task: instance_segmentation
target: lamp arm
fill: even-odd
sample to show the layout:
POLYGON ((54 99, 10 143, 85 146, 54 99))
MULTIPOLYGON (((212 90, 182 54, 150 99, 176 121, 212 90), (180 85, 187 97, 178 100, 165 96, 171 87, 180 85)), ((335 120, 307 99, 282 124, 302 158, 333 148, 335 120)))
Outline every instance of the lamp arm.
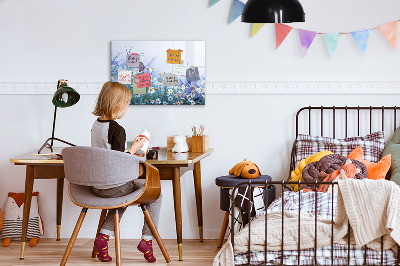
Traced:
MULTIPOLYGON (((55 130, 56 116, 57 110, 57 106, 55 106, 54 112, 53 123, 52 132, 51 141, 50 148, 54 147, 53 146, 53 142, 55 130)), ((58 80, 57 87, 56 86, 56 91, 58 90, 61 82, 61 80, 58 80)))
POLYGON ((55 106, 54 112, 53 123, 52 132, 51 141, 50 148, 52 148, 53 147, 53 143, 55 132, 56 116, 57 110, 57 106, 55 106))
POLYGON ((76 146, 76 145, 60 139, 54 137, 55 133, 56 115, 57 111, 57 107, 56 106, 54 112, 53 125, 52 134, 51 138, 48 138, 39 150, 38 153, 39 155, 43 149, 47 146, 48 149, 49 147, 52 153, 53 151, 53 144, 54 140, 56 140, 69 145, 72 146, 76 146), (50 140, 50 145, 49 143, 50 140))

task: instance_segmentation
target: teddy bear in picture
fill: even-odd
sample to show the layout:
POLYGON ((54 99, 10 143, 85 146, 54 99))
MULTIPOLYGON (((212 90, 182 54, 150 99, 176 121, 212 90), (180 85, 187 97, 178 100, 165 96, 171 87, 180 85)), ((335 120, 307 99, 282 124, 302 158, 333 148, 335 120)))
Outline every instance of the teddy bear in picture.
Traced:
MULTIPOLYGON (((4 215, 3 226, 1 230, 1 234, 3 241, 3 246, 5 247, 9 246, 10 242, 13 240, 21 241, 22 225, 23 216, 24 200, 24 193, 17 193, 9 192, 6 204, 4 210, 4 215)), ((38 196, 39 192, 33 192, 32 196, 30 212, 28 224, 27 239, 30 239, 29 243, 30 247, 35 246, 41 235, 43 235, 43 225, 38 209, 38 196)))
POLYGON ((173 140, 175 144, 176 145, 172 148, 172 152, 182 153, 183 152, 188 152, 189 150, 189 148, 186 141, 186 137, 184 136, 176 135, 173 140))
POLYGON ((229 172, 230 175, 234 175, 238 177, 240 176, 241 177, 251 179, 256 178, 261 175, 261 173, 258 166, 254 163, 250 161, 247 161, 247 157, 244 161, 237 163, 229 172))

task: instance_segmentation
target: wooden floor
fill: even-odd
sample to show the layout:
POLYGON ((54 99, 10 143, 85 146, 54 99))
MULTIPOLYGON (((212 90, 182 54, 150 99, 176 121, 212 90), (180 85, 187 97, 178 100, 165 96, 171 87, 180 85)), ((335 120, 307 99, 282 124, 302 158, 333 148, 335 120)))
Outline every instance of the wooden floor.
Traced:
MULTIPOLYGON (((217 244, 217 240, 204 240, 204 242, 199 242, 199 240, 183 240, 183 261, 178 261, 178 252, 176 240, 163 240, 172 261, 169 265, 166 263, 156 242, 154 240, 153 247, 157 260, 155 264, 150 264, 143 258, 143 254, 136 249, 136 247, 140 240, 121 240, 122 254, 122 265, 167 265, 171 266, 176 265, 212 265, 213 259, 219 250, 216 248, 217 244)), ((36 247, 29 247, 27 244, 24 261, 19 259, 20 249, 20 242, 12 241, 9 247, 4 247, 0 246, 0 265, 59 265, 68 243, 69 239, 63 239, 59 242, 54 239, 40 239, 36 247)), ((109 254, 113 257, 113 262, 109 263, 100 262, 99 260, 91 258, 91 253, 93 245, 93 240, 89 239, 77 239, 68 261, 67 265, 115 265, 114 259, 114 246, 113 239, 110 240, 109 254)))

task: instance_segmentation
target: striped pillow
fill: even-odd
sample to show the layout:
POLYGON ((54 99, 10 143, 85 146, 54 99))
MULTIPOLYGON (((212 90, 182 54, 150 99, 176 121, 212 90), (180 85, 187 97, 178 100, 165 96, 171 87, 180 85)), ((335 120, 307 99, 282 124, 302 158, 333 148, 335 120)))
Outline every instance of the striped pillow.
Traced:
POLYGON ((378 131, 362 137, 354 137, 342 139, 335 139, 327 137, 322 137, 299 134, 296 140, 295 153, 295 160, 296 166, 303 159, 320 151, 327 150, 337 154, 340 154, 347 157, 350 152, 358 146, 361 146, 364 152, 364 159, 371 162, 378 162, 381 158, 385 143, 384 142, 384 135, 383 131, 378 131))

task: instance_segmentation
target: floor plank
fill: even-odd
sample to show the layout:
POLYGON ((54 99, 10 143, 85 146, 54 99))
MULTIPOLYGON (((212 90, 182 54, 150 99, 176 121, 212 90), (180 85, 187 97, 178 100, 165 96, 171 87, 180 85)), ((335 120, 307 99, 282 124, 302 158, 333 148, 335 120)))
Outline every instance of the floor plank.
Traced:
MULTIPOLYGON (((61 241, 55 241, 55 239, 40 239, 36 247, 26 247, 24 260, 19 260, 20 248, 20 242, 16 241, 12 241, 9 247, 4 247, 0 246, 0 256, 1 260, 0 264, 5 266, 18 265, 59 265, 68 243, 69 239, 61 239, 61 241)), ((199 242, 199 240, 185 240, 183 242, 183 261, 178 261, 178 253, 176 240, 163 240, 172 261, 170 264, 166 263, 156 242, 154 240, 153 247, 157 261, 153 264, 161 265, 186 265, 190 266, 195 265, 212 265, 213 259, 219 250, 216 248, 217 244, 217 240, 204 240, 204 242, 199 242)), ((96 259, 91 258, 93 240, 89 239, 77 239, 70 255, 67 265, 114 265, 114 262, 110 263, 103 263, 96 259)), ((143 254, 136 249, 136 247, 140 240, 129 240, 121 239, 122 255, 122 261, 123 265, 130 265, 149 266, 150 264, 143 258, 143 254)), ((109 248, 110 254, 115 260, 115 256, 113 239, 111 239, 109 248)))

